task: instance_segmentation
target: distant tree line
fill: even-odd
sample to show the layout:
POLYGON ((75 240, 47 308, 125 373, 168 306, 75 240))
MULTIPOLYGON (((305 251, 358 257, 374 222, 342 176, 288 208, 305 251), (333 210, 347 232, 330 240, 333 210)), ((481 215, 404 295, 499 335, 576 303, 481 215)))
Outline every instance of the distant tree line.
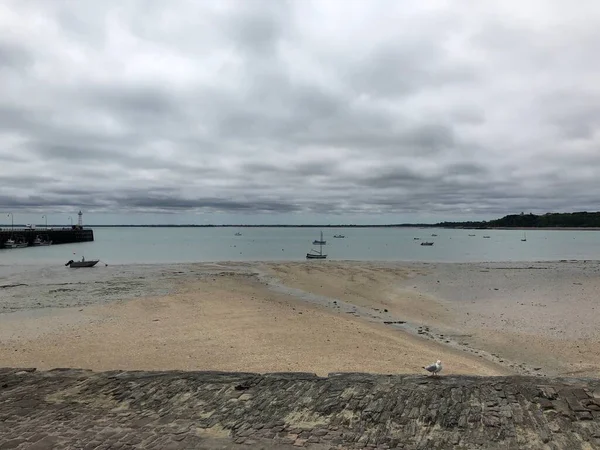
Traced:
POLYGON ((385 228, 416 227, 429 228, 434 227, 457 228, 585 228, 600 228, 600 212, 576 212, 572 213, 547 213, 542 215, 528 214, 518 214, 508 215, 502 218, 489 221, 442 222, 434 224, 430 223, 404 223, 377 225, 339 224, 304 224, 300 225, 286 224, 264 224, 260 225, 238 224, 186 224, 182 225, 172 224, 154 225, 156 224, 142 225, 123 224, 119 225, 90 225, 90 227, 108 227, 179 228, 191 227, 196 228, 218 228, 222 227, 241 228, 253 228, 257 227, 266 228, 385 228))
POLYGON ((496 220, 476 222, 477 221, 459 222, 442 222, 437 225, 442 227, 455 228, 555 228, 559 227, 570 228, 587 228, 596 227, 600 228, 600 212, 575 212, 573 213, 547 213, 542 215, 528 214, 521 213, 521 214, 508 215, 502 218, 496 220))

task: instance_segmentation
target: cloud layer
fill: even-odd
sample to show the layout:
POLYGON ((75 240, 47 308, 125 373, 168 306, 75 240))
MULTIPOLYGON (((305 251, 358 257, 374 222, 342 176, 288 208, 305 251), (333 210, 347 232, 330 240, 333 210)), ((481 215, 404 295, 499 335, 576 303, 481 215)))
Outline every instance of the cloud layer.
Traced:
POLYGON ((596 54, 600 35, 600 6, 594 1, 581 0, 576 7, 562 0, 486 2, 321 0, 176 1, 8 0, 0 4, 0 199, 0 208, 23 211, 84 209, 88 211, 332 214, 407 214, 421 211, 470 215, 598 209, 600 166, 600 60, 596 54))

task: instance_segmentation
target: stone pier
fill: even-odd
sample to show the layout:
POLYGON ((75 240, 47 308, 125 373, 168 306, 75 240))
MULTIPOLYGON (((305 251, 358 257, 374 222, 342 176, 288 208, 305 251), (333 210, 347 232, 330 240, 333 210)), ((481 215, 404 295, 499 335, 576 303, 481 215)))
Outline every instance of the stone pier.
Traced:
POLYGON ((26 228, 8 228, 0 229, 0 250, 2 250, 7 240, 12 238, 14 240, 27 242, 28 246, 32 246, 36 237, 39 236, 45 240, 52 241, 52 245, 72 243, 89 242, 94 241, 94 233, 92 229, 85 228, 81 228, 77 226, 66 228, 55 228, 51 229, 43 228, 32 229, 26 228))
POLYGON ((204 372, 95 372, 67 369, 40 372, 30 369, 0 369, 0 449, 162 449, 241 449, 245 448, 284 449, 304 448, 325 449, 352 448, 451 449, 600 449, 600 380, 578 379, 550 379, 532 377, 392 376, 361 374, 332 374, 326 378, 300 373, 267 374, 204 372))

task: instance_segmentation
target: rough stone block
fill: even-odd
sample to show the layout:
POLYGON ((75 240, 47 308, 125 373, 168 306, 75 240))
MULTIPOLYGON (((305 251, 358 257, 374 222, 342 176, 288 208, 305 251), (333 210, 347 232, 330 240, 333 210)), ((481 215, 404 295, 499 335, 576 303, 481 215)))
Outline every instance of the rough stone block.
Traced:
POLYGON ((4 442, 0 442, 0 450, 16 449, 21 443, 26 442, 26 440, 21 438, 15 438, 17 439, 12 439, 4 442))

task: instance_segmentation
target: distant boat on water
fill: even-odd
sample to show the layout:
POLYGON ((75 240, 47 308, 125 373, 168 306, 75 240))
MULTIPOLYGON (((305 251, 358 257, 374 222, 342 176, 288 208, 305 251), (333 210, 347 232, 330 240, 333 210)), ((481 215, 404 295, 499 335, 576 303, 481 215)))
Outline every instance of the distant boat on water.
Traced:
POLYGON ((484 236, 482 237, 488 239, 491 237, 489 236, 484 236))
POLYGON ((419 237, 415 237, 412 239, 416 240, 420 240, 420 238, 419 237))
POLYGON ((473 237, 477 235, 474 234, 470 234, 467 236, 473 237))
POLYGON ((432 242, 424 241, 419 244, 422 246, 433 246, 434 244, 434 242, 432 242))
POLYGON ((432 237, 436 237, 439 235, 435 234, 431 234, 432 237))
POLYGON ((523 239, 522 237, 521 241, 526 242, 527 240, 526 236, 526 232, 524 232, 523 239))
POLYGON ((337 238, 345 238, 345 235, 338 234, 340 235, 335 235, 332 237, 337 238))
POLYGON ((326 242, 323 238, 323 233, 321 230, 320 236, 320 240, 315 240, 313 241, 313 245, 326 245, 326 242))
POLYGON ((241 232, 237 232, 236 231, 235 236, 242 236, 242 233, 241 232))

